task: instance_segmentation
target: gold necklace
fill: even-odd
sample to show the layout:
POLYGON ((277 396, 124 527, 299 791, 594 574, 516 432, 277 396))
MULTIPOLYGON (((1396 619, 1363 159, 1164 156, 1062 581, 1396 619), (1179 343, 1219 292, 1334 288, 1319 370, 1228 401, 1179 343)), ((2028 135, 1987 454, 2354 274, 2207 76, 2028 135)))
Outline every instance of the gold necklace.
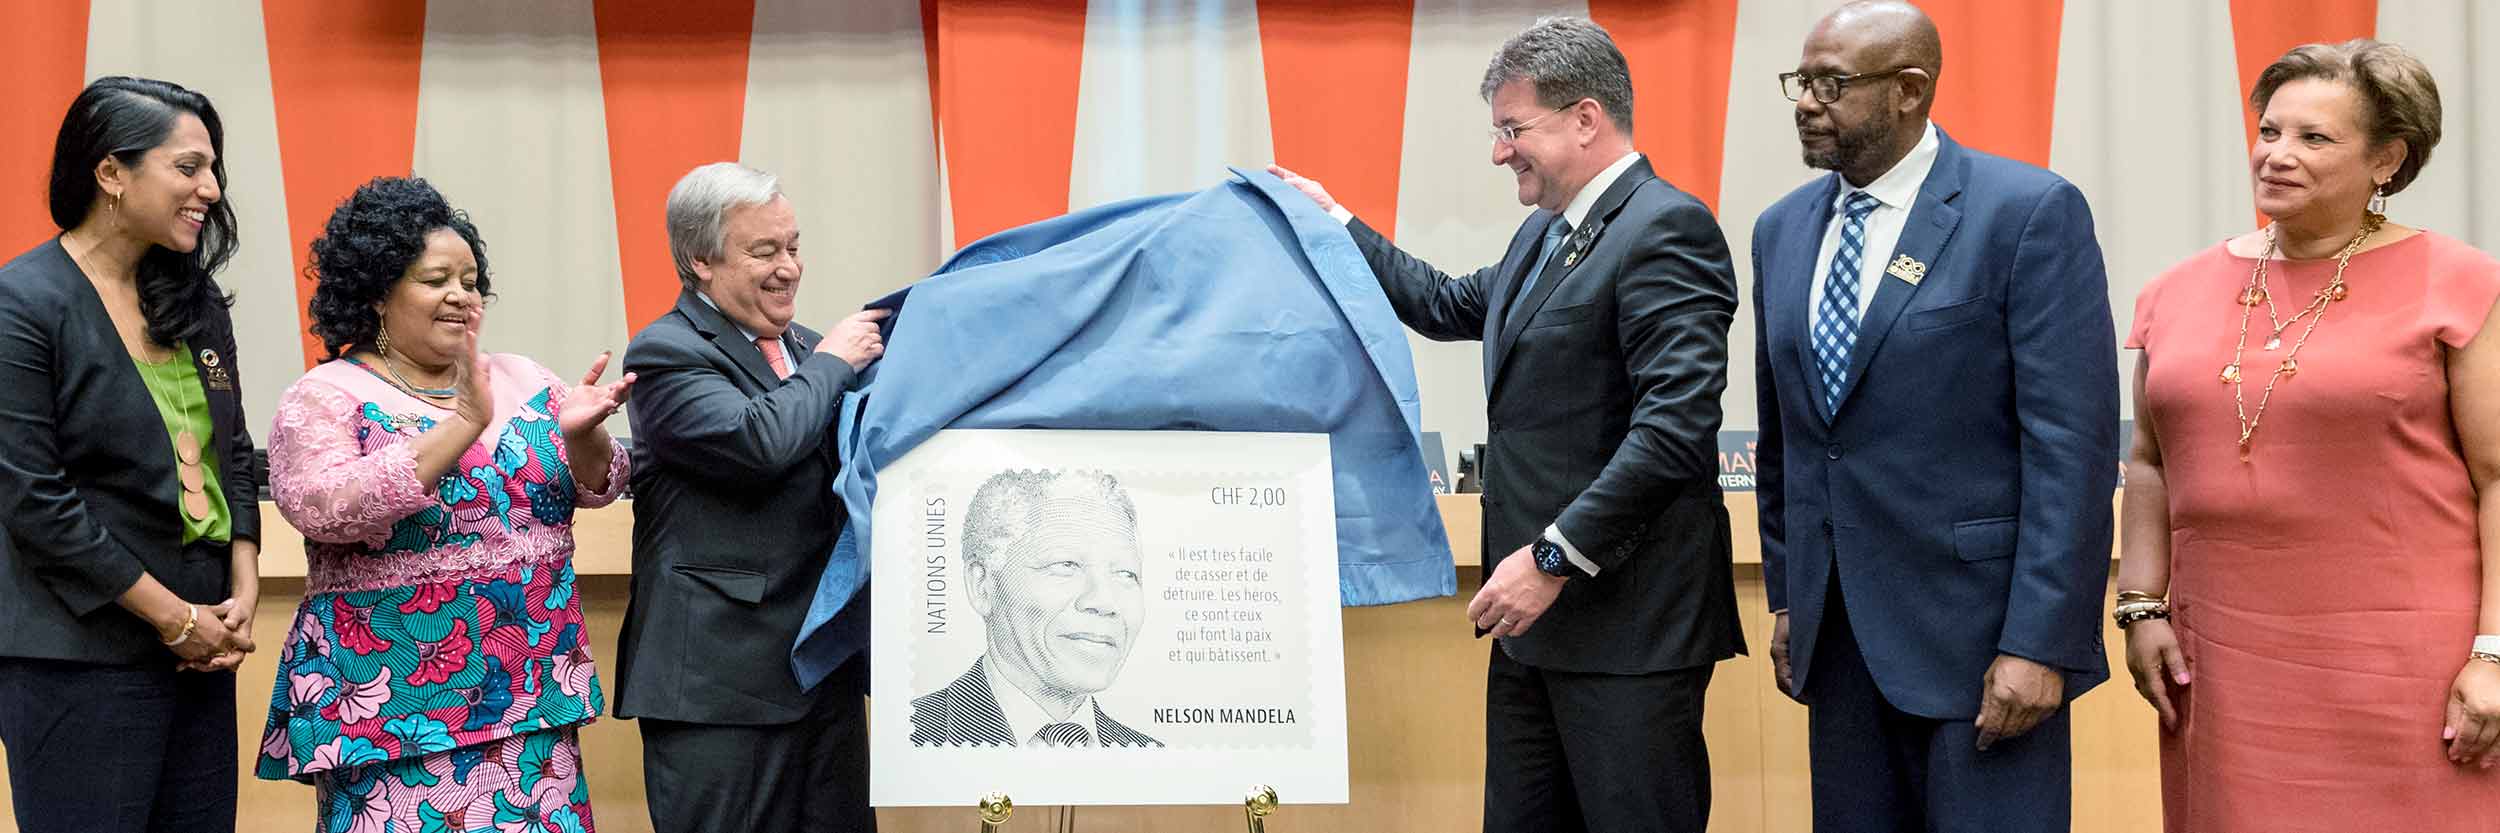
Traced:
POLYGON ((2343 276, 2351 258, 2361 249, 2368 237, 2384 225, 2385 216, 2366 211, 2359 231, 2338 255, 2335 270, 2328 284, 2313 295, 2306 306, 2287 320, 2277 322, 2265 279, 2267 265, 2279 248, 2274 226, 2265 229, 2267 244, 2238 300, 2244 310, 2232 361, 2220 371, 2219 380, 2232 386, 2239 428, 2237 447, 2241 461, 2249 462, 2252 440, 2277 384, 2299 372, 2296 357, 2323 319, 2323 313, 2329 304, 2349 297, 2343 276), (2245 405, 2242 366, 2250 322, 2256 305, 2266 303, 2273 332, 2264 348, 2269 351, 2279 348, 2282 331, 2306 317, 2310 321, 2292 348, 2272 372, 2253 417, 2245 405))
MULTIPOLYGON (((171 395, 161 394, 150 371, 142 369, 142 380, 152 398, 175 413, 177 419, 187 424, 178 427, 172 439, 176 457, 181 507, 186 516, 193 520, 206 520, 214 507, 207 493, 203 460, 204 447, 197 435, 187 427, 189 400, 182 396, 185 386, 177 382, 171 395)), ((153 368, 184 358, 187 348, 185 344, 177 341, 171 357, 161 362, 141 361, 153 368)))
POLYGON ((457 397, 458 391, 456 387, 446 388, 424 388, 408 382, 400 373, 388 352, 379 352, 383 368, 392 382, 411 395, 421 399, 439 403, 454 401, 457 397))

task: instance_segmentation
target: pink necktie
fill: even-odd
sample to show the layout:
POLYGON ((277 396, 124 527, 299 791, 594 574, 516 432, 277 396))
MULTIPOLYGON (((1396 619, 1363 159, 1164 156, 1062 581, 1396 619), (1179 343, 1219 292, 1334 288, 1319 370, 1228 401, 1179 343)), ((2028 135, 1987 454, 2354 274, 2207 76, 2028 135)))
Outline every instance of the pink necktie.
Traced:
POLYGON ((777 337, 760 337, 756 341, 768 363, 779 378, 786 379, 791 373, 783 346, 777 337))

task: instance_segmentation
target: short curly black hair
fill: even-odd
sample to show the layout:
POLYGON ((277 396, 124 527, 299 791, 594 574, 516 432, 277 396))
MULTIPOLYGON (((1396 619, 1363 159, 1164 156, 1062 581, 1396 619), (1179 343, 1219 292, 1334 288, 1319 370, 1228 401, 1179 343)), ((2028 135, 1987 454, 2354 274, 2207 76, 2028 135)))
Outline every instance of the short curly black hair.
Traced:
POLYGON ((381 323, 375 309, 423 252, 426 238, 437 229, 451 229, 468 244, 478 266, 477 293, 492 298, 487 255, 481 236, 464 211, 455 210, 438 190, 420 177, 377 177, 361 186, 334 211, 321 235, 312 242, 307 276, 317 284, 309 306, 312 333, 322 339, 332 359, 356 346, 371 346, 381 323))

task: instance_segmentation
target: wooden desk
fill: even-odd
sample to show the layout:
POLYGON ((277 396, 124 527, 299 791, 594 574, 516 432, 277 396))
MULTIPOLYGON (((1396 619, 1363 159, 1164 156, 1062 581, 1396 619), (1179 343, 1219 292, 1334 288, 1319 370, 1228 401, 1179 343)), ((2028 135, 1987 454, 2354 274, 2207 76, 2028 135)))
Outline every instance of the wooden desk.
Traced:
MULTIPOLYGON (((577 515, 575 569, 580 575, 629 575, 631 571, 631 517, 629 505, 621 503, 599 510, 585 510, 577 515)), ((1482 520, 1480 494, 1444 494, 1435 496, 1458 567, 1482 566, 1480 547, 1482 520)), ((302 540, 271 503, 263 501, 264 537, 261 563, 264 577, 301 578, 305 572, 302 540)), ((1733 562, 1740 565, 1761 563, 1759 538, 1751 532, 1757 528, 1758 512, 1751 492, 1729 492, 1725 498, 1733 533, 1733 562)))
MULTIPOLYGON (((1286 806, 1270 822, 1277 831, 1472 831, 1480 828, 1483 757, 1483 684, 1490 644, 1472 639, 1463 617, 1464 603, 1481 580, 1476 547, 1481 520, 1475 494, 1439 498, 1459 563, 1459 596, 1344 611, 1353 802, 1336 806, 1286 806)), ((1810 829, 1805 711, 1775 691, 1762 650, 1770 629, 1754 540, 1751 495, 1730 495, 1736 544, 1736 590, 1746 638, 1756 653, 1718 665, 1707 696, 1705 730, 1713 764, 1712 830, 1722 833, 1785 833, 1810 829)), ((2075 706, 2074 830, 2080 833, 2131 833, 2160 827, 2154 714, 2120 680, 2083 696, 2075 706)), ((293 782, 260 782, 249 777, 275 675, 274 656, 301 596, 302 544, 274 508, 264 506, 264 592, 253 627, 260 650, 237 673, 237 755, 243 766, 238 830, 302 830, 313 803, 312 789, 293 782)), ((621 505, 578 515, 576 564, 595 657, 611 657, 629 589, 631 510, 621 505)), ((610 719, 582 730, 586 772, 602 832, 647 833, 639 737, 631 722, 610 719)), ((1081 808, 1078 826, 1093 833, 1240 830, 1239 807, 1081 808)), ((880 827, 888 833, 959 833, 975 825, 970 808, 881 810, 880 827)), ((1054 828, 1054 807, 1021 808, 1010 831, 1054 828)), ((2123 669, 2120 634, 2104 626, 2114 668, 2123 669)), ((0 818, 0 833, 18 833, 13 818, 0 818)), ((598 671, 613 692, 612 668, 603 663, 598 671)))

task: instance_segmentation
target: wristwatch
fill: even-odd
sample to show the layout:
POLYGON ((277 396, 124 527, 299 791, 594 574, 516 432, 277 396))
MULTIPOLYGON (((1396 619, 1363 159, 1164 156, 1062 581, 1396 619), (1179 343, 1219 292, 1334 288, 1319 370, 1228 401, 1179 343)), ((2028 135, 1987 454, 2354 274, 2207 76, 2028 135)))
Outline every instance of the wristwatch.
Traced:
POLYGON ((1575 578, 1582 577, 1586 574, 1569 560, 1560 544, 1548 538, 1540 536, 1531 545, 1530 552, 1539 571, 1552 576, 1564 578, 1575 578))

